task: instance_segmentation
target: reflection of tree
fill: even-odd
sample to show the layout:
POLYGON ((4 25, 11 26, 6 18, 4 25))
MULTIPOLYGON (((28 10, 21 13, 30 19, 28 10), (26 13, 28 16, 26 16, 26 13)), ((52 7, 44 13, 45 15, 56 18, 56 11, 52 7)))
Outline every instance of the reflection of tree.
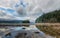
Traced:
MULTIPOLYGON (((29 20, 26 20, 22 21, 22 23, 30 23, 30 21, 29 20)), ((25 26, 30 26, 28 25, 22 25, 25 26)))

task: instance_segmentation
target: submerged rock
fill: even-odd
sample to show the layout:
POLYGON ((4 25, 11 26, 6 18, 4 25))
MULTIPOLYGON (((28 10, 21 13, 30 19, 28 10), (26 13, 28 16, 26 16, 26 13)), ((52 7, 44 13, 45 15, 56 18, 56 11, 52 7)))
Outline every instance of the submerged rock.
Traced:
POLYGON ((16 28, 12 28, 12 31, 10 28, 10 32, 5 33, 2 38, 42 38, 44 37, 44 35, 41 36, 39 31, 37 29, 36 31, 32 30, 31 26, 30 28, 28 27, 14 27, 16 28), (42 36, 43 36, 43 37, 42 37, 42 36))
POLYGON ((37 30, 38 29, 35 30, 34 28, 30 27, 17 27, 10 29, 10 31, 4 34, 2 38, 48 38, 46 37, 51 38, 49 37, 42 32, 37 30))

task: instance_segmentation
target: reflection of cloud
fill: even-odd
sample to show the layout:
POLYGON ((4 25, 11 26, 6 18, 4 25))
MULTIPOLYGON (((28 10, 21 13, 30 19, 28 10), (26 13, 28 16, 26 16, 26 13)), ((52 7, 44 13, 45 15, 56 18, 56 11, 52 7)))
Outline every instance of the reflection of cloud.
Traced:
POLYGON ((26 17, 29 17, 29 19, 33 19, 39 16, 44 12, 46 13, 46 12, 49 12, 49 11, 54 11, 54 10, 57 10, 60 9, 60 5, 59 4, 60 4, 60 0, 22 0, 23 1, 22 4, 26 5, 26 7, 24 7, 21 9, 21 8, 23 5, 20 4, 21 0, 0 0, 0 6, 4 6, 4 7, 11 7, 9 9, 11 8, 17 11, 17 9, 20 9, 19 12, 22 12, 17 14, 16 12, 12 12, 12 13, 10 13, 11 12, 11 10, 8 10, 8 13, 10 13, 11 14, 11 16, 14 16, 14 13, 18 16, 15 17, 20 16, 22 14, 22 16, 24 15, 24 16, 26 16, 26 17, 19 17, 19 19, 22 18, 22 19, 27 19, 26 17), (16 5, 17 2, 18 7, 14 7, 14 5, 16 5), (19 2, 20 1, 20 2, 19 2), (10 12, 9 11, 10 11, 10 12), (24 14, 25 14, 25 15, 24 14))

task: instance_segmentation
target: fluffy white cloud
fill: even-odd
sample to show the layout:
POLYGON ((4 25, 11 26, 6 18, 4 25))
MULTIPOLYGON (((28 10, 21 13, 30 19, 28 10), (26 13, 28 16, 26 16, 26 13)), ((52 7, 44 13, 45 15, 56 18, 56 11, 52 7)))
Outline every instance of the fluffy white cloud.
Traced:
POLYGON ((18 2, 18 0, 0 0, 0 6, 8 7, 12 7, 14 4, 18 2))
MULTIPOLYGON (((20 16, 19 19, 22 18, 23 19, 35 20, 38 17, 43 14, 42 13, 46 13, 51 11, 58 10, 60 9, 60 0, 0 0, 0 6, 3 6, 7 8, 8 7, 12 8, 12 9, 14 9, 16 12, 15 13, 17 13, 15 18, 18 16, 20 16), (17 7, 15 7, 15 4, 17 7), (21 15, 22 14, 22 15, 21 15), (21 15, 21 16, 20 15, 21 15), (22 17, 21 17, 22 16, 22 17), (27 17, 27 18, 26 18, 27 17)), ((14 13, 12 15, 14 16, 14 13)))

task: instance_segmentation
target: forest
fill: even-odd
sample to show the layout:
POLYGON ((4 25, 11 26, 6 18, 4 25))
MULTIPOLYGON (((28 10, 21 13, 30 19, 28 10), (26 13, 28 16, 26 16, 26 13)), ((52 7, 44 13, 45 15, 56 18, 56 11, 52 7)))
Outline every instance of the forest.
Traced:
POLYGON ((60 10, 57 10, 44 14, 43 15, 36 19, 36 23, 44 23, 42 22, 47 23, 59 23, 60 21, 60 10))
MULTIPOLYGON (((36 19, 36 23, 60 23, 60 10, 56 10, 51 12, 50 12, 46 14, 44 14, 38 18, 36 19)), ((41 25, 37 26, 37 28, 44 32, 46 34, 53 36, 57 38, 60 38, 60 26, 54 25, 56 26, 50 25, 51 26, 45 25, 41 25)))

